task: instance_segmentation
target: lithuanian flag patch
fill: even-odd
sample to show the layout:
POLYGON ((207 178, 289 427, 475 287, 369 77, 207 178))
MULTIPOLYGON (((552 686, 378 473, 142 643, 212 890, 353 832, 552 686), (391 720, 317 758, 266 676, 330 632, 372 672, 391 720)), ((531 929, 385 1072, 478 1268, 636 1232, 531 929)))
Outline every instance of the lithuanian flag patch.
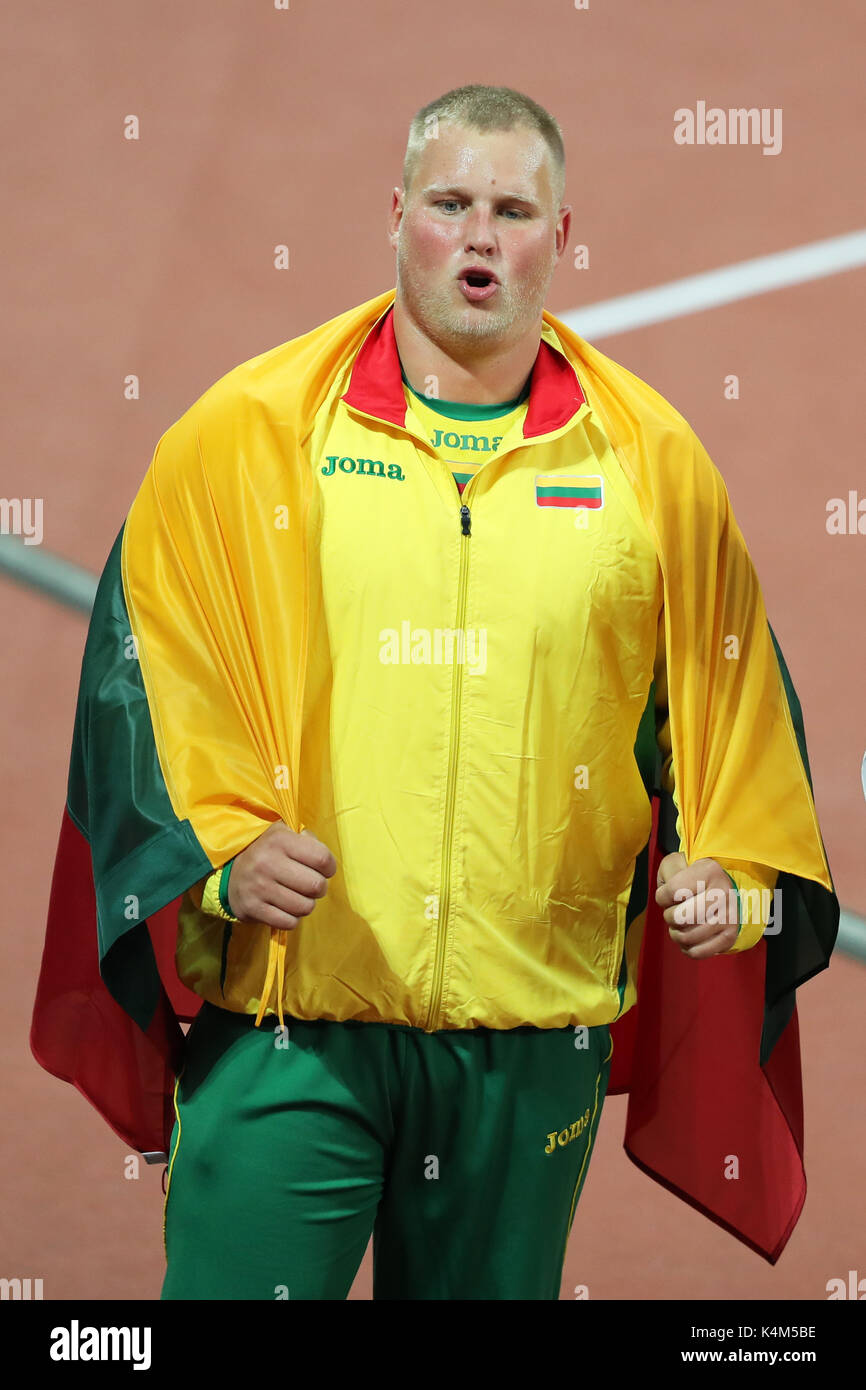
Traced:
POLYGON ((556 475, 536 475, 535 488, 537 505, 544 507, 557 507, 599 509, 604 506, 603 481, 601 476, 594 475, 584 476, 556 475))

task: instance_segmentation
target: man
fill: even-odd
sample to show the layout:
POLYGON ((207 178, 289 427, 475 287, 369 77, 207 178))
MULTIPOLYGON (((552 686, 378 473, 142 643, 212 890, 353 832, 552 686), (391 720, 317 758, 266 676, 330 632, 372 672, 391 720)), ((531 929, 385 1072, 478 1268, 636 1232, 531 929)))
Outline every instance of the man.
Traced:
MULTIPOLYGON (((722 481, 684 421, 649 388, 583 343, 543 310, 570 229, 561 135, 550 114, 511 88, 466 87, 444 95, 416 115, 389 223, 398 264, 396 290, 228 373, 163 438, 104 573, 88 641, 70 783, 70 817, 88 837, 103 982, 163 1057, 174 1016, 195 1018, 182 1050, 177 1048, 165 1218, 166 1298, 345 1298, 372 1232, 375 1298, 557 1298, 567 1241, 611 1078, 615 1023, 635 1014, 648 894, 653 791, 663 786, 681 847, 658 864, 656 902, 689 969, 716 968, 713 998, 733 987, 734 1026, 757 1061, 751 1021, 763 1014, 762 1064, 793 1046, 792 987, 827 962, 838 915, 786 675, 722 481), (813 953, 787 964, 774 985, 732 967, 765 943, 769 894, 781 879, 807 903, 813 953), (156 935, 157 976, 146 923, 168 905, 179 978, 203 1005, 178 994, 156 935), (129 629, 133 651, 123 665, 116 642, 129 629)), ((747 1193, 748 1214, 721 1214, 716 1138, 685 1114, 699 1154, 682 1186, 632 1149, 634 1159, 773 1259, 790 1231, 753 1234, 764 1188, 747 1193)), ((53 996, 44 964, 33 1051, 51 1066, 45 1023, 53 996)), ((671 1016, 690 992, 658 978, 646 988, 671 1016)), ((122 1134, 145 1132, 115 1093, 109 1117, 122 1134)), ((70 828, 57 864, 72 865, 70 828)), ((657 957, 644 953, 641 992, 657 957)))

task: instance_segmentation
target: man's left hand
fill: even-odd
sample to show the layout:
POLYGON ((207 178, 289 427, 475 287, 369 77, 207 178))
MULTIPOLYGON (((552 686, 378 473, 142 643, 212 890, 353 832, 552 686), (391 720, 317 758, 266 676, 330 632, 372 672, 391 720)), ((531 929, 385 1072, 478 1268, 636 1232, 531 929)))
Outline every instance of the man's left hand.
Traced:
POLYGON ((702 959, 729 951, 738 936, 737 894, 728 875, 714 859, 702 858, 689 865, 684 854, 678 852, 667 855, 659 865, 656 902, 662 911, 671 937, 689 958, 702 959))

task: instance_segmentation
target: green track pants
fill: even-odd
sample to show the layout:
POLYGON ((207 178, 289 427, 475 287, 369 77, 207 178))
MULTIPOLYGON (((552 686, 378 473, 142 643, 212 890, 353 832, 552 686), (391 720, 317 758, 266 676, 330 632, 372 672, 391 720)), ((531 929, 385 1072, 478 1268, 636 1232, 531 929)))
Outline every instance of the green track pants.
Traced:
POLYGON ((204 1003, 189 1033, 183 1068, 177 1081, 164 1216, 167 1269, 161 1298, 206 1300, 345 1299, 373 1233, 374 1299, 558 1299, 567 1239, 590 1158, 609 1078, 612 1043, 608 1026, 589 1028, 440 1031, 436 1033, 391 1024, 286 1020, 286 1030, 204 1003))

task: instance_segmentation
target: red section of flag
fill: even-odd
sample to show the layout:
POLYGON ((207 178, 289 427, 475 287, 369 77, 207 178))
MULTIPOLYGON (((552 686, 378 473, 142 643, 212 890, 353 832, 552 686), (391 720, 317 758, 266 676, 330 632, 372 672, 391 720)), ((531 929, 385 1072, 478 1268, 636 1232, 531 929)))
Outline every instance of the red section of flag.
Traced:
POLYGON ((664 853, 656 843, 658 803, 655 799, 650 864, 650 894, 638 981, 638 1004, 611 1027, 614 1046, 609 1094, 629 1093, 624 1146, 631 1160, 647 1174, 775 1265, 792 1232, 805 1200, 802 1081, 796 1008, 765 1067, 760 1066, 759 1053, 764 1014, 766 941, 737 955, 696 960, 685 957, 672 940, 654 897, 658 865, 664 853))
POLYGON ((603 501, 599 498, 588 499, 584 498, 552 497, 536 497, 537 505, 541 507, 559 507, 597 509, 601 508, 603 501))
POLYGON ((174 968, 177 900, 153 916, 149 928, 164 989, 146 1035, 114 999, 100 976, 95 898, 90 847, 65 808, 54 869, 44 949, 30 1036, 31 1052, 42 1067, 78 1088, 126 1143, 140 1152, 168 1150, 173 1118, 172 1096, 176 1066, 182 1054, 183 1037, 177 1018, 193 1018, 202 1001, 181 983, 174 968))

